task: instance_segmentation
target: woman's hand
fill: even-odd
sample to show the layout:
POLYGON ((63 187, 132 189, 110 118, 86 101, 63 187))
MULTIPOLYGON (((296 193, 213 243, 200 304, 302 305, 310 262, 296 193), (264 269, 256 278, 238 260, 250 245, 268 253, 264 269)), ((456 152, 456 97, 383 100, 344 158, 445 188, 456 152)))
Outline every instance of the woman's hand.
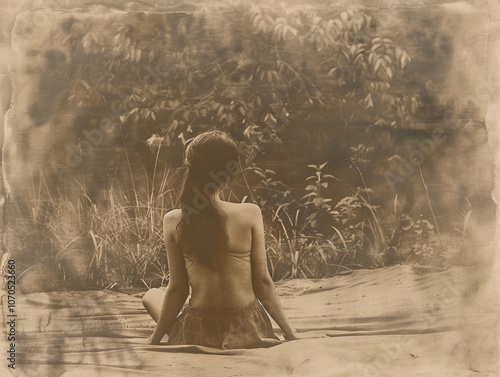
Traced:
POLYGON ((160 344, 161 340, 161 338, 159 342, 153 341, 153 335, 155 334, 152 334, 147 340, 147 344, 152 345, 156 345, 160 344))
POLYGON ((150 336, 146 338, 136 338, 132 340, 134 342, 132 343, 137 343, 143 345, 156 345, 160 343, 154 343, 152 337, 153 339, 153 335, 150 336))
POLYGON ((152 345, 151 341, 151 337, 146 338, 142 337, 143 338, 134 338, 130 339, 130 343, 134 344, 143 345, 152 345))

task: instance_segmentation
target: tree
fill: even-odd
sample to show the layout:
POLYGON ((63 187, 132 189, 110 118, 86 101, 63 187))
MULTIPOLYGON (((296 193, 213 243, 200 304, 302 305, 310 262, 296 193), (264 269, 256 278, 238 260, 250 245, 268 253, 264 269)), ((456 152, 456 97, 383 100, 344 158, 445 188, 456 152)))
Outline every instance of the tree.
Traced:
POLYGON ((117 16, 109 16, 103 19, 68 19, 63 25, 62 42, 68 44, 72 50, 76 74, 71 86, 70 100, 78 106, 89 107, 111 106, 118 125, 132 129, 135 136, 146 141, 153 133, 163 137, 162 142, 167 146, 182 142, 202 131, 214 127, 226 130, 247 143, 247 161, 252 160, 265 144, 280 141, 279 131, 291 124, 314 120, 337 119, 348 125, 352 122, 363 121, 369 124, 396 127, 406 121, 406 111, 401 82, 405 66, 411 61, 408 54, 390 39, 377 34, 377 22, 367 13, 350 11, 319 13, 311 10, 283 6, 249 5, 242 3, 218 12, 205 8, 193 14, 151 15, 138 14, 136 18, 124 20, 117 16))

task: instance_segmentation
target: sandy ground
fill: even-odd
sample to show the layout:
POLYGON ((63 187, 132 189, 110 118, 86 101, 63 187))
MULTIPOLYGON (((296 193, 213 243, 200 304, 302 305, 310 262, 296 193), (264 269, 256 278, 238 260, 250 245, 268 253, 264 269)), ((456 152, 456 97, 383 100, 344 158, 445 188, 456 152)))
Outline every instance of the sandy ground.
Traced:
MULTIPOLYGON (((457 267, 442 271, 406 266, 356 271, 351 274, 320 280, 292 280, 277 285, 284 308, 298 331, 329 335, 325 338, 287 342, 265 349, 224 351, 194 346, 149 346, 141 342, 153 331, 154 323, 142 307, 139 297, 110 291, 34 293, 18 297, 16 325, 16 370, 5 369, 7 361, 2 357, 0 375, 29 376, 219 376, 496 376, 498 365, 497 344, 495 334, 499 321, 499 302, 488 269, 457 267)), ((5 302, 3 298, 4 318, 5 323, 5 302)))

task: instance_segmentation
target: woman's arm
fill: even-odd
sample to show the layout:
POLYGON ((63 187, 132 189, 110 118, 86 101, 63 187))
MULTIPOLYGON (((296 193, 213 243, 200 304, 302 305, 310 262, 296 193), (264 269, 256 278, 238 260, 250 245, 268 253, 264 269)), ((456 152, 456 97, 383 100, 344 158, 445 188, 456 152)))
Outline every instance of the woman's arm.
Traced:
POLYGON ((252 249, 251 253, 252 267, 252 282, 255 294, 269 314, 283 331, 286 339, 291 340, 297 339, 298 335, 291 325, 282 307, 273 282, 267 268, 267 262, 265 245, 263 221, 261 212, 259 206, 252 206, 252 249))
POLYGON ((169 283, 167 287, 157 324, 155 329, 149 340, 151 344, 159 344, 165 333, 168 333, 183 305, 189 293, 189 287, 186 269, 182 252, 177 245, 174 238, 176 223, 178 217, 174 215, 178 211, 170 211, 164 216, 163 223, 163 230, 167 254, 169 270, 169 283))

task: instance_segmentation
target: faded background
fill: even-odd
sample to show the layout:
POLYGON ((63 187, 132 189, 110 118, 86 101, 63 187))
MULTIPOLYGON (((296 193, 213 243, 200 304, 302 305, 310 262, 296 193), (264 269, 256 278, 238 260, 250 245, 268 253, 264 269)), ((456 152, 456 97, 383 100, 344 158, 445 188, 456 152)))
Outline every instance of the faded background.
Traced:
MULTIPOLYGON (((109 328, 103 321, 89 324, 79 305, 95 315, 106 315, 113 328, 109 339, 95 339, 88 351, 93 364, 114 364, 114 354, 104 352, 107 345, 145 331, 137 298, 103 290, 138 290, 166 284, 169 278, 161 232, 161 217, 167 209, 178 206, 177 195, 183 174, 182 153, 185 141, 208 129, 226 130, 240 143, 242 172, 224 192, 225 200, 254 202, 263 209, 269 269, 275 281, 286 280, 281 287, 298 324, 320 330, 333 328, 346 336, 358 331, 382 331, 349 358, 354 365, 388 339, 384 336, 413 330, 409 350, 422 349, 421 364, 446 365, 462 368, 452 357, 459 357, 472 370, 489 371, 498 360, 498 346, 492 334, 498 326, 498 295, 490 280, 498 278, 495 179, 500 161, 498 153, 500 37, 499 4, 495 1, 429 1, 423 0, 270 2, 218 1, 124 2, 104 1, 3 1, 1 14, 0 103, 2 132, 1 233, 2 258, 16 259, 18 290, 26 317, 23 361, 33 362, 33 375, 39 362, 47 363, 47 375, 64 372, 64 363, 86 366, 83 350, 64 356, 59 349, 85 347, 87 332, 99 337, 109 328), (68 332, 67 309, 76 311, 81 339, 52 338, 53 332, 68 332), (446 288, 453 293, 449 305, 436 311, 433 306, 446 288), (465 330, 454 339, 448 338, 447 331, 458 326, 465 330), (37 362, 32 353, 48 344, 47 351, 37 362), (341 315, 324 306, 333 302, 341 315), (133 311, 135 330, 127 328, 133 311), (421 316, 437 319, 429 326, 421 316), (100 290, 86 295, 76 290, 100 290), (312 303, 309 288, 318 295, 312 303)), ((131 369, 151 364, 151 355, 133 348, 127 360, 131 369)), ((310 352, 340 352, 338 343, 315 343, 310 352)), ((398 367, 410 368, 415 359, 396 358, 398 367)), ((308 359, 297 345, 297 359, 308 359)), ((324 363, 338 360, 325 353, 324 363)), ((176 365, 185 373, 186 362, 176 365)), ((273 348, 279 361, 283 353, 273 348)))
POLYGON ((180 181, 183 143, 200 132, 214 128, 225 130, 245 145, 241 155, 244 172, 226 192, 226 199, 259 203, 266 217, 270 262, 273 278, 330 276, 344 269, 385 266, 400 262, 442 266, 492 261, 496 204, 492 201, 494 167, 485 118, 498 89, 491 66, 491 14, 487 2, 402 3, 395 1, 377 4, 325 2, 256 4, 234 2, 141 4, 84 3, 5 3, 2 70, 3 156, 4 219, 3 247, 15 256, 23 270, 43 271, 45 290, 74 283, 74 287, 141 284, 139 279, 167 278, 158 226, 163 211, 175 206, 180 181))

